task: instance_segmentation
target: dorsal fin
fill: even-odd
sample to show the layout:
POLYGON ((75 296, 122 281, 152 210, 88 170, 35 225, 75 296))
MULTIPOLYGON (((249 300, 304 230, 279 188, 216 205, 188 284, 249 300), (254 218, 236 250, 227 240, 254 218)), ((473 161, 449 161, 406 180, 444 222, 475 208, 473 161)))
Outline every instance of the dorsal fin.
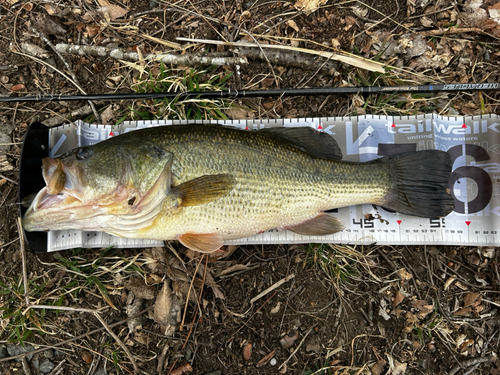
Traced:
POLYGON ((273 136, 280 137, 285 139, 293 144, 301 150, 311 155, 319 158, 335 160, 342 160, 342 153, 336 141, 330 135, 316 130, 310 127, 276 127, 274 128, 265 128, 258 131, 258 132, 267 133, 273 136))

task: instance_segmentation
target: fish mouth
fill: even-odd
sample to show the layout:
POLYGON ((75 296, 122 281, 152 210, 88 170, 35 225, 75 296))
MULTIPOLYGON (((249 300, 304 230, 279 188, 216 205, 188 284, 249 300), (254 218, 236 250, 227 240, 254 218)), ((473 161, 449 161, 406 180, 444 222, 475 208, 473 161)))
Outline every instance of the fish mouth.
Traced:
POLYGON ((78 216, 77 211, 84 207, 85 205, 81 196, 81 185, 78 171, 63 164, 61 159, 47 158, 42 159, 42 173, 46 186, 39 191, 31 203, 23 218, 23 227, 29 231, 41 231, 48 230, 44 224, 45 222, 60 223, 67 223, 78 216))

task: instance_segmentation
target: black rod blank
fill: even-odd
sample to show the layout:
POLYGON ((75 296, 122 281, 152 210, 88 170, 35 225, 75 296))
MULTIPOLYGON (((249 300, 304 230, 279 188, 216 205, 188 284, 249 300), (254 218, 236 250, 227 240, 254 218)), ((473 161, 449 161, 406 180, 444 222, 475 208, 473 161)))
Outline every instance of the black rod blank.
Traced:
POLYGON ((500 83, 494 83, 464 84, 456 83, 450 84, 405 86, 396 86, 374 87, 370 86, 352 87, 337 87, 315 88, 259 90, 241 90, 215 91, 181 92, 139 93, 117 94, 73 95, 47 95, 4 97, 0 97, 0 102, 37 102, 60 101, 91 100, 121 100, 144 99, 188 99, 192 98, 203 99, 216 99, 262 97, 297 96, 307 96, 330 95, 363 93, 374 94, 417 93, 458 92, 487 91, 500 90, 500 83))

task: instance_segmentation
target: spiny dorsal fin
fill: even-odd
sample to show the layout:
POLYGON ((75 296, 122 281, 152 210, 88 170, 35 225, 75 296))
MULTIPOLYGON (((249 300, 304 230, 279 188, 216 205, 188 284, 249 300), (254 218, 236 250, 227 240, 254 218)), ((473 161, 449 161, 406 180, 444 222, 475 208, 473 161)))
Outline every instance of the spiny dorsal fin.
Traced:
POLYGON ((258 131, 261 132, 271 134, 285 139, 290 142, 303 151, 311 155, 319 158, 335 160, 342 160, 342 153, 337 143, 330 135, 316 130, 310 127, 277 127, 275 128, 265 128, 258 131))
POLYGON ((185 182, 173 188, 171 193, 181 197, 181 202, 180 206, 195 206, 207 203, 226 194, 234 188, 236 182, 234 176, 230 174, 220 174, 216 175, 206 175, 185 182))
POLYGON ((289 230, 295 233, 306 235, 317 235, 319 236, 332 234, 344 230, 344 224, 340 219, 336 218, 329 214, 323 212, 315 217, 302 223, 296 225, 285 227, 285 229, 289 230))
POLYGON ((186 233, 177 237, 177 239, 186 247, 192 250, 204 253, 212 253, 220 249, 223 244, 222 236, 218 233, 201 234, 191 233, 186 233))

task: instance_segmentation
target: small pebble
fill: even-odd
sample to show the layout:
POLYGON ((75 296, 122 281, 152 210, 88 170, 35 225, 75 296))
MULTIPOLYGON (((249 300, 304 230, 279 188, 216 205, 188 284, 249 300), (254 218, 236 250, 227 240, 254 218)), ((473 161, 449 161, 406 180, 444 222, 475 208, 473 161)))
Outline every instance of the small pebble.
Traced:
POLYGON ((51 372, 55 366, 54 363, 53 363, 47 359, 41 363, 39 369, 41 372, 46 374, 47 373, 51 372))
POLYGON ((187 348, 185 355, 185 359, 188 361, 190 361, 192 357, 193 352, 192 351, 190 348, 187 348))
POLYGON ((273 366, 275 366, 277 364, 277 360, 274 358, 273 357, 270 361, 270 365, 273 366))
POLYGON ((0 346, 0 359, 3 358, 5 358, 7 355, 7 350, 5 346, 1 345, 0 346))
POLYGON ((49 349, 43 352, 43 356, 46 358, 50 358, 54 357, 55 354, 53 349, 49 349))
MULTIPOLYGON (((33 346, 28 344, 24 346, 24 347, 20 345, 11 345, 7 346, 7 351, 10 356, 14 356, 28 352, 30 352, 34 350, 33 346)), ((28 360, 32 360, 33 354, 31 354, 26 357, 28 360)), ((16 361, 19 362, 21 361, 21 358, 17 358, 16 361)))
POLYGON ((221 375, 222 373, 222 371, 220 370, 215 370, 217 371, 213 371, 205 374, 206 375, 221 375))

